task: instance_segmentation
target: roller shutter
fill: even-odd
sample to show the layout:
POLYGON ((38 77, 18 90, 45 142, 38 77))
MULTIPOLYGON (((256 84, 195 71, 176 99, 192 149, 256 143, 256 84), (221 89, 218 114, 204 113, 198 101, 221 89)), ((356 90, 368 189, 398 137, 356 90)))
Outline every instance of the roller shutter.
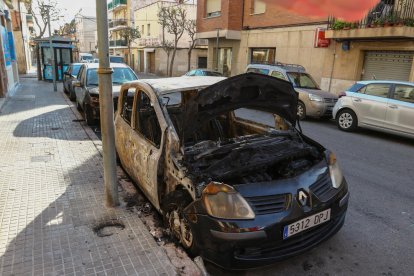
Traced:
POLYGON ((371 80, 375 79, 380 80, 393 80, 408 81, 412 66, 414 52, 402 51, 367 51, 365 54, 364 67, 363 71, 362 80, 371 80))

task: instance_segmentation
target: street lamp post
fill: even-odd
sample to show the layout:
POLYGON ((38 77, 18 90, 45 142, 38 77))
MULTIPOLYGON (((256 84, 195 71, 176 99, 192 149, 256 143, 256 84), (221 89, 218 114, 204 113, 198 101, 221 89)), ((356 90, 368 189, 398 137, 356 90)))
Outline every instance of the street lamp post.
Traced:
POLYGON ((45 8, 47 8, 47 12, 49 31, 49 43, 52 59, 52 71, 53 82, 54 92, 57 92, 56 75, 56 69, 55 58, 55 54, 54 52, 52 39, 51 32, 50 13, 50 8, 53 6, 48 5, 44 5, 45 8))
POLYGON ((101 128, 103 148, 105 195, 106 205, 109 207, 113 207, 119 205, 118 186, 116 171, 116 156, 115 145, 114 122, 114 113, 112 93, 112 77, 111 75, 113 71, 110 67, 109 56, 108 28, 107 9, 107 1, 103 0, 96 0, 96 10, 99 59, 99 67, 97 71, 99 76, 99 95, 101 128))

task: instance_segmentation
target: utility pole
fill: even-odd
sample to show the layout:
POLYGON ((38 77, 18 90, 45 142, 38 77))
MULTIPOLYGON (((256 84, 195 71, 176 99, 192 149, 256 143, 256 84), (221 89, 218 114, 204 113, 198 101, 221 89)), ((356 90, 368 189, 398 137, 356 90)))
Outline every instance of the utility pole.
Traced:
POLYGON ((118 184, 116 172, 116 154, 115 145, 114 122, 114 113, 112 93, 112 75, 113 71, 110 67, 109 56, 108 26, 107 11, 107 1, 101 0, 96 0, 96 7, 97 27, 98 41, 99 63, 98 73, 99 79, 99 94, 100 113, 103 150, 105 194, 106 205, 109 207, 113 207, 119 205, 118 188, 118 184))
POLYGON ((56 68, 55 59, 55 55, 52 43, 51 29, 50 16, 50 8, 53 6, 48 5, 44 5, 45 8, 47 8, 47 12, 49 29, 49 43, 52 59, 52 71, 54 92, 57 92, 56 75, 56 68))
POLYGON ((219 34, 220 30, 221 29, 217 28, 217 33, 216 48, 216 71, 220 70, 219 69, 219 34))

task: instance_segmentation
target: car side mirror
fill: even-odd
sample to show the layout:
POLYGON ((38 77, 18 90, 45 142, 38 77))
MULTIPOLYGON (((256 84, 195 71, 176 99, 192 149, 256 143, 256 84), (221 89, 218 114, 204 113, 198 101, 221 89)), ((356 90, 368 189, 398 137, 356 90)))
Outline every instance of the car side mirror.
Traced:
POLYGON ((72 83, 73 87, 81 87, 81 82, 79 81, 73 81, 72 83))

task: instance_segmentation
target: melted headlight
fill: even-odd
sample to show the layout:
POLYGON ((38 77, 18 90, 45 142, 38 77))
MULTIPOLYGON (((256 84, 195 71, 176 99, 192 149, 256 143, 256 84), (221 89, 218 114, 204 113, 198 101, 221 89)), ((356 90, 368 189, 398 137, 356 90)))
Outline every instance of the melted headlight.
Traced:
POLYGON ((244 198, 232 187, 228 185, 216 182, 212 182, 207 185, 202 194, 202 199, 207 211, 209 215, 217 218, 226 219, 254 219, 255 215, 251 208, 244 198))
POLYGON ((338 164, 336 157, 334 153, 330 153, 328 162, 330 173, 330 175, 333 187, 338 189, 342 185, 343 179, 343 175, 341 170, 338 164))

